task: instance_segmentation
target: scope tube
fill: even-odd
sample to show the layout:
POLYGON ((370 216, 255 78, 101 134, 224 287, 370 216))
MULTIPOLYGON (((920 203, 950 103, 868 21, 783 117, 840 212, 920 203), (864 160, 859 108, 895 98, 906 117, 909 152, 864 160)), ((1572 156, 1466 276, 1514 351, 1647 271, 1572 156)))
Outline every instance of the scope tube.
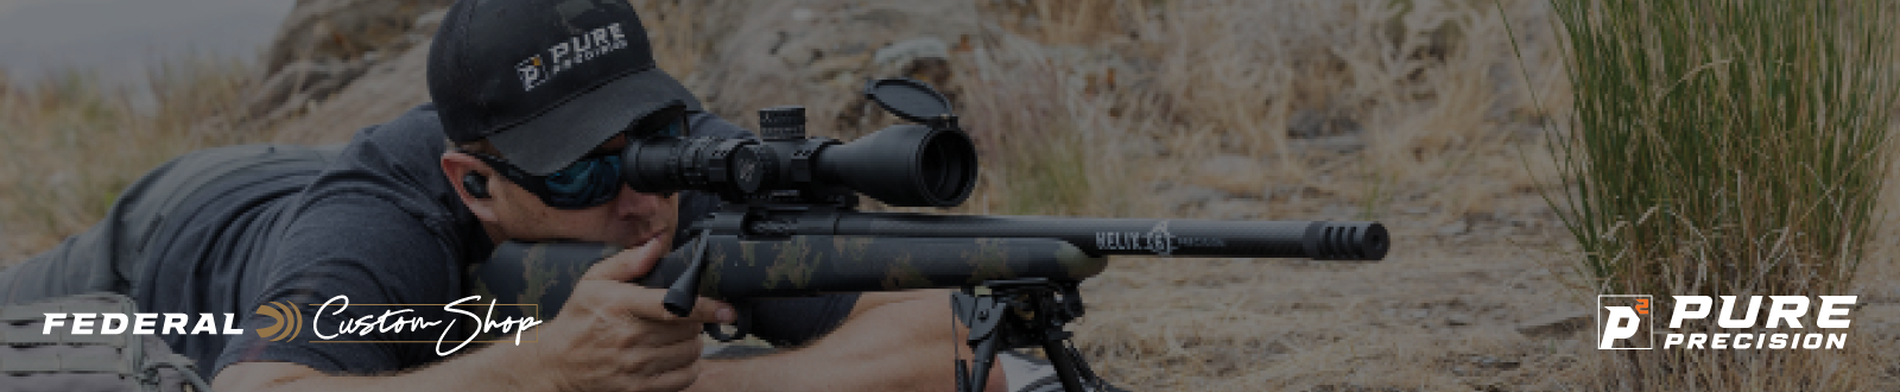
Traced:
POLYGON ((890 205, 947 207, 961 204, 973 190, 977 166, 977 157, 973 142, 961 131, 932 129, 917 125, 896 125, 847 144, 833 145, 815 155, 815 172, 820 182, 840 184, 890 205))
POLYGON ((777 190, 815 191, 845 188, 894 206, 923 206, 946 207, 961 204, 974 189, 978 167, 974 144, 962 131, 933 129, 916 125, 895 125, 849 143, 820 138, 806 139, 746 139, 653 137, 632 141, 623 152, 622 179, 634 190, 650 194, 694 189, 719 194, 729 202, 745 202, 777 190))

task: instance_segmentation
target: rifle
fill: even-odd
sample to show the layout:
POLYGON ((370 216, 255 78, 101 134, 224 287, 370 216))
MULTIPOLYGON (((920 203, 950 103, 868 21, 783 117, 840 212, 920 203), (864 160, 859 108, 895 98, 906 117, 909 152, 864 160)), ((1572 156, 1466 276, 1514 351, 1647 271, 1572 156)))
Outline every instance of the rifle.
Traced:
MULTIPOLYGON (((1377 222, 1176 220, 876 213, 857 211, 857 192, 894 206, 956 206, 967 198, 976 182, 976 151, 943 96, 925 84, 903 78, 870 81, 864 93, 885 110, 913 123, 892 126, 850 143, 803 135, 803 108, 789 105, 761 110, 761 139, 653 137, 632 141, 623 153, 623 178, 633 190, 650 193, 690 190, 717 193, 727 206, 690 226, 691 242, 669 254, 638 284, 668 290, 665 309, 681 316, 691 312, 695 296, 727 300, 741 311, 732 333, 710 324, 705 331, 720 342, 744 338, 752 325, 743 302, 750 299, 807 296, 825 293, 960 287, 952 297, 952 312, 969 330, 967 342, 975 358, 956 362, 959 391, 982 392, 997 350, 1042 347, 1067 391, 1101 390, 1103 384, 1068 341, 1071 334, 1062 328, 1085 314, 1079 283, 1104 271, 1108 256, 1308 258, 1326 260, 1381 260, 1387 252, 1389 236, 1377 222)), ((513 303, 560 304, 590 265, 620 250, 607 245, 576 243, 504 243, 470 277, 478 294, 513 303)))

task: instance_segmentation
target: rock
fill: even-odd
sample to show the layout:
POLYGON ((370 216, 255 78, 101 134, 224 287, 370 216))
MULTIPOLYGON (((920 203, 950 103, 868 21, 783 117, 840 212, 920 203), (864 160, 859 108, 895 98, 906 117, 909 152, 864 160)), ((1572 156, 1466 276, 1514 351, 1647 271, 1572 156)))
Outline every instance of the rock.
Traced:
MULTIPOLYGON (((956 102, 960 84, 952 78, 950 57, 956 58, 965 37, 979 38, 982 34, 974 7, 969 1, 885 1, 813 0, 793 2, 635 2, 653 36, 656 50, 667 49, 664 35, 690 35, 691 46, 655 55, 697 54, 691 61, 675 61, 684 69, 668 69, 702 100, 710 111, 743 127, 756 128, 755 109, 794 103, 806 106, 814 135, 849 138, 899 121, 862 99, 861 89, 866 79, 903 76, 926 80, 956 102), (699 22, 666 23, 670 14, 688 17, 699 22), (845 121, 847 112, 858 112, 863 121, 845 121)), ((252 129, 282 128, 278 142, 340 142, 361 127, 385 121, 428 99, 425 82, 426 50, 450 0, 387 1, 383 0, 299 0, 268 53, 258 87, 236 115, 252 129)))
POLYGON ((410 28, 411 33, 416 33, 420 35, 418 38, 425 39, 432 36, 446 14, 447 10, 445 8, 425 12, 416 17, 410 28))
POLYGON ((282 124, 279 138, 273 141, 277 143, 337 143, 346 141, 356 130, 392 119, 416 105, 429 100, 425 81, 428 45, 415 45, 386 61, 374 64, 326 99, 308 106, 308 110, 298 119, 282 124))
POLYGON ((1504 370, 1514 369, 1520 366, 1520 361, 1509 359, 1502 359, 1490 356, 1479 356, 1473 361, 1480 367, 1489 369, 1504 370))
POLYGON ((1520 324, 1516 329, 1522 335, 1533 338, 1556 338, 1568 336, 1585 329, 1591 324, 1592 315, 1580 313, 1554 313, 1543 315, 1520 324))
POLYGON ((257 94, 249 99, 251 110, 250 118, 269 122, 299 114, 307 105, 327 98, 361 76, 373 63, 369 61, 329 61, 325 62, 297 62, 286 65, 278 72, 272 75, 254 90, 257 94))
MULTIPOLYGON (((369 70, 400 61, 418 61, 401 55, 428 41, 452 0, 299 0, 281 26, 266 56, 260 84, 250 92, 240 116, 254 129, 262 129, 302 116, 353 84, 369 70)), ((385 97, 351 97, 379 102, 393 106, 412 106, 415 102, 395 102, 385 97)), ((422 74, 412 79, 401 79, 398 83, 422 85, 422 74)), ((346 133, 357 128, 351 127, 328 132, 346 133)), ((342 118, 355 118, 362 114, 349 114, 342 118)))
POLYGON ((981 33, 974 6, 966 1, 924 1, 860 2, 836 0, 814 0, 794 2, 745 2, 711 3, 700 17, 706 20, 722 20, 733 28, 717 32, 700 64, 715 65, 702 67, 685 82, 713 112, 745 128, 757 123, 753 110, 770 106, 796 104, 805 106, 813 135, 847 138, 862 135, 900 121, 862 98, 861 88, 866 79, 894 77, 910 77, 923 80, 950 97, 957 108, 958 83, 951 79, 950 42, 981 33))
POLYGON ((453 0, 298 0, 278 31, 266 58, 266 72, 272 74, 294 62, 317 60, 352 60, 367 52, 398 46, 418 21, 425 21, 420 16, 442 9, 453 3, 453 0))
POLYGON ((1464 220, 1459 220, 1442 226, 1437 229, 1437 233, 1440 235, 1447 236, 1460 235, 1469 232, 1469 224, 1464 220))
POLYGON ((895 43, 878 50, 873 57, 873 63, 875 67, 894 70, 903 68, 915 60, 928 58, 947 59, 949 55, 949 45, 942 40, 934 37, 921 37, 895 43))
POLYGON ((1199 165, 1199 176, 1237 177, 1265 170, 1264 163, 1251 157, 1232 154, 1221 154, 1207 159, 1199 165))

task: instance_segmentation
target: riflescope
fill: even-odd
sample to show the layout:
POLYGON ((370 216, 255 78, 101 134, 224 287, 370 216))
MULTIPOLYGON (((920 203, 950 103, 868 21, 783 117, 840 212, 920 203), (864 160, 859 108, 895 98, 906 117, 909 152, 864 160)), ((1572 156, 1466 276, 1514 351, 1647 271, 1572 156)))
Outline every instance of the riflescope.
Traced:
POLYGON ((633 140, 623 152, 623 178, 634 190, 650 194, 693 189, 714 193, 732 203, 767 201, 810 202, 849 197, 852 190, 892 206, 954 206, 963 202, 973 190, 978 164, 973 142, 957 125, 947 99, 926 85, 905 79, 887 79, 868 84, 865 94, 888 112, 914 123, 890 126, 849 143, 822 137, 806 137, 804 107, 784 106, 760 110, 761 137, 754 139, 731 139, 708 137, 652 137, 633 140))

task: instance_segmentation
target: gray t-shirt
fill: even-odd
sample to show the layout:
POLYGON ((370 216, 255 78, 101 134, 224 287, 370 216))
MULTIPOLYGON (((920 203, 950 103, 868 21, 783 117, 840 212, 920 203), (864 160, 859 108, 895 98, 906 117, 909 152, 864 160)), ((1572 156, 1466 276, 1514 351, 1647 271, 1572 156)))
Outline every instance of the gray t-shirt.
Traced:
MULTIPOLYGON (((236 327, 246 332, 238 335, 162 335, 175 351, 193 358, 208 381, 230 363, 268 361, 297 363, 328 373, 387 374, 442 360, 435 352, 441 329, 396 328, 359 335, 343 335, 327 341, 310 332, 310 322, 321 322, 320 331, 338 331, 342 321, 381 316, 388 310, 414 309, 400 316, 437 320, 466 320, 440 307, 470 294, 463 275, 469 263, 485 259, 494 247, 440 170, 439 158, 446 148, 434 107, 425 103, 390 122, 362 129, 329 167, 252 172, 217 181, 197 190, 165 223, 149 249, 135 294, 142 312, 177 313, 233 313, 239 318, 236 327), (253 332, 279 322, 255 311, 274 302, 300 305, 304 332, 278 342, 253 332), (317 314, 314 305, 344 294, 352 304, 341 315, 317 314), (432 306, 389 307, 369 304, 436 304, 432 306)), ((755 333, 777 344, 803 344, 836 327, 855 305, 856 295, 848 294, 772 302, 755 310, 755 333)), ((692 117, 692 132, 699 136, 750 137, 744 130, 708 114, 692 117)), ((720 201, 697 192, 683 192, 680 227, 717 209, 720 201)))

